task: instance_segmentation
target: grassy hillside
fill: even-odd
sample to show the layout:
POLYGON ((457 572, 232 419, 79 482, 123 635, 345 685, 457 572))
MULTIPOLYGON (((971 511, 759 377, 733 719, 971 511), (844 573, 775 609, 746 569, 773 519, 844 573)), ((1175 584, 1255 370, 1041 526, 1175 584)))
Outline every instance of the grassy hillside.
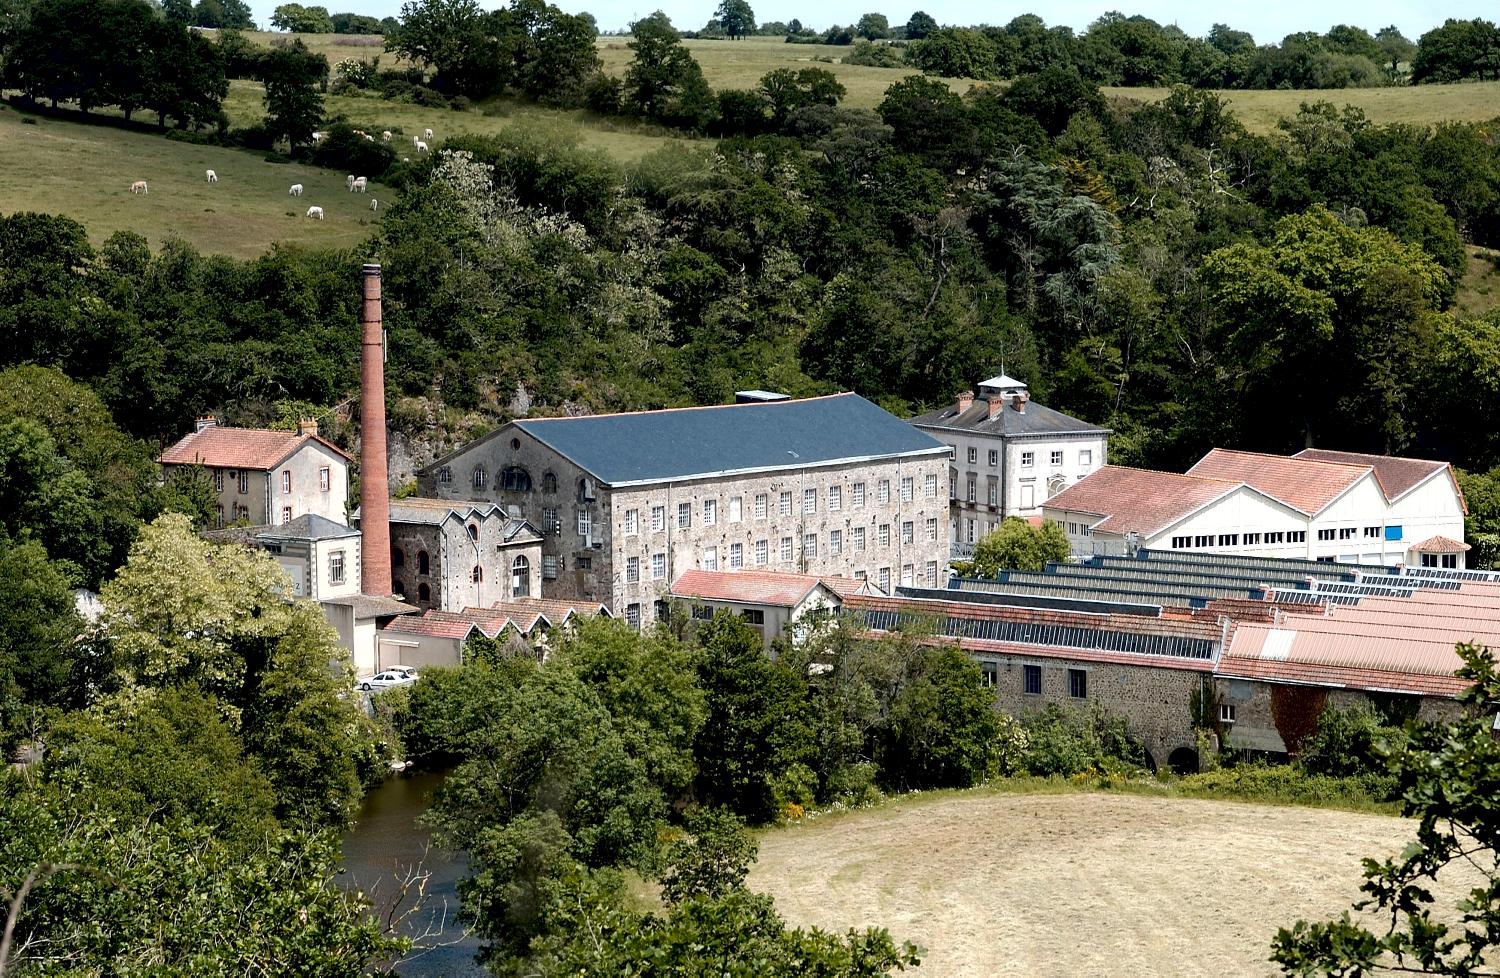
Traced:
POLYGON ((772 895, 790 923, 834 928, 880 926, 927 949, 919 973, 927 978, 985 975, 1168 975, 1267 976, 1277 973, 1267 960, 1275 930, 1298 919, 1336 916, 1359 896, 1360 856, 1396 853, 1415 834, 1414 822, 1387 816, 1226 802, 1105 794, 995 794, 978 791, 910 796, 872 808, 767 832, 748 882, 752 889, 772 895))
POLYGON ((368 236, 377 217, 368 210, 370 195, 387 205, 396 198, 391 188, 372 184, 369 196, 347 193, 342 174, 298 164, 271 164, 253 152, 180 143, 156 135, 38 117, 35 124, 23 124, 20 111, 0 106, 0 214, 26 210, 68 214, 84 224, 97 244, 115 230, 135 230, 157 245, 170 237, 181 237, 201 250, 249 258, 262 253, 274 242, 330 247, 353 247, 368 236), (312 203, 324 207, 325 221, 307 220, 303 215, 312 203), (149 182, 149 195, 133 196, 128 189, 137 178, 149 182), (301 199, 288 196, 289 185, 300 182, 306 189, 301 199), (215 169, 221 182, 209 186, 203 171, 215 169))

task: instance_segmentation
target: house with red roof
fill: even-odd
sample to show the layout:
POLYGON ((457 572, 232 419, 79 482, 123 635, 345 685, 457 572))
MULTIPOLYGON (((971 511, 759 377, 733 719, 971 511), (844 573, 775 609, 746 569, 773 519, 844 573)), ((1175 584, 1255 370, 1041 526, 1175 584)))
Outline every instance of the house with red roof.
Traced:
POLYGON ((817 620, 837 611, 848 595, 870 593, 871 586, 863 580, 772 571, 738 570, 724 571, 695 569, 686 571, 673 582, 670 593, 672 599, 688 608, 688 614, 694 619, 708 619, 721 609, 739 615, 760 635, 768 649, 776 637, 786 634, 794 640, 800 640, 817 620))
POLYGON ((1214 449, 1183 474, 1106 465, 1045 502, 1043 514, 1063 525, 1076 555, 1121 554, 1139 549, 1200 551, 1388 566, 1403 565, 1461 569, 1468 546, 1462 542, 1466 505, 1450 464, 1442 462, 1310 449, 1292 456, 1214 449))
POLYGON ((159 458, 165 478, 175 478, 200 470, 210 481, 218 501, 218 525, 240 522, 256 526, 281 526, 310 513, 345 526, 351 457, 319 435, 317 421, 303 420, 294 431, 223 427, 210 415, 197 420, 194 431, 167 448, 159 458))

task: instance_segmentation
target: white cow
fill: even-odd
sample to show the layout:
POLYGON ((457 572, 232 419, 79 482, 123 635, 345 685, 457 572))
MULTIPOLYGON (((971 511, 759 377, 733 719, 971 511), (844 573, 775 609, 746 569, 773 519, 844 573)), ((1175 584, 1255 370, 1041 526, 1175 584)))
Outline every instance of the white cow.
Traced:
POLYGON ((410 163, 411 161, 410 157, 402 157, 402 162, 405 163, 410 163))
POLYGON ((299 197, 303 194, 304 188, 302 184, 298 183, 290 186, 289 191, 289 195, 299 197))
POLYGON ((214 169, 206 169, 205 173, 207 182, 211 184, 218 182, 218 177, 214 169))
POLYGON ((143 180, 139 180, 133 182, 130 188, 131 194, 149 194, 147 182, 143 180))
POLYGON ((315 131, 310 135, 314 144, 319 143, 328 136, 327 132, 315 131))
POLYGON ((372 197, 370 200, 370 207, 369 209, 373 212, 377 212, 378 210, 379 203, 377 198, 372 197))
POLYGON ((352 191, 354 183, 356 178, 354 174, 346 175, 346 188, 352 191))
POLYGON ((382 141, 389 142, 393 137, 392 132, 387 130, 382 132, 382 141))
POLYGON ((373 142, 375 141, 374 136, 369 134, 364 134, 363 137, 366 141, 373 142))
POLYGON ((306 213, 306 217, 310 219, 314 218, 320 220, 324 220, 324 212, 322 207, 314 205, 309 207, 306 213))
POLYGON ((418 140, 415 145, 416 150, 421 154, 429 152, 428 146, 425 141, 418 140))
POLYGON ((424 131, 424 139, 432 139, 434 134, 432 128, 425 128, 424 131))
POLYGON ((367 185, 368 181, 366 177, 360 176, 353 181, 349 188, 351 192, 365 193, 367 190, 367 185))
POLYGON ((420 137, 413 135, 412 140, 414 147, 418 144, 420 137))

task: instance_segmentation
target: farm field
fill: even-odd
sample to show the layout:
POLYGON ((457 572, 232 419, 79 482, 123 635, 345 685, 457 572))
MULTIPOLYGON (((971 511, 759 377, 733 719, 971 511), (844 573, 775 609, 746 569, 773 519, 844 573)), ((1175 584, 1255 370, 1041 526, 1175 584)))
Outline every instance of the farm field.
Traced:
POLYGON ((779 910, 791 923, 835 929, 876 925, 927 949, 919 975, 936 978, 1000 975, 1070 976, 1082 974, 1260 976, 1279 973, 1266 959, 1277 927, 1339 914, 1357 898, 1361 856, 1397 853, 1414 835, 1416 823, 1390 816, 1304 808, 1102 793, 1004 794, 981 791, 905 797, 870 809, 773 830, 765 834, 748 885, 774 897, 779 910))
POLYGON ((83 223, 96 245, 117 230, 133 230, 145 235, 155 248, 171 237, 180 237, 202 251, 248 258, 261 254, 274 242, 322 247, 354 247, 371 233, 377 216, 368 210, 371 195, 385 205, 395 201, 394 190, 371 183, 369 196, 347 193, 342 174, 307 165, 267 163, 260 154, 235 149, 192 145, 153 134, 37 117, 35 125, 22 123, 23 114, 9 106, 0 107, 0 213, 31 211, 66 214, 83 223), (133 196, 128 189, 137 178, 149 182, 149 195, 133 196), (324 221, 305 219, 306 208, 314 204, 324 207, 324 221), (301 199, 288 196, 289 185, 301 182, 306 189, 301 199), (209 186, 204 170, 215 169, 221 182, 209 186))

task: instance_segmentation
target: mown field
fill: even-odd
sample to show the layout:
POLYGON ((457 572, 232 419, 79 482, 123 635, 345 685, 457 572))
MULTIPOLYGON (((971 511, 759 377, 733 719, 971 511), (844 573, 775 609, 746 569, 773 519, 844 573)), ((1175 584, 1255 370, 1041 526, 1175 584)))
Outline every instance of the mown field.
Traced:
POLYGON ((779 910, 793 923, 839 929, 877 925, 928 949, 918 974, 926 977, 1103 975, 1264 976, 1278 973, 1266 958, 1276 929, 1300 919, 1336 916, 1357 899, 1361 856, 1395 854, 1415 833, 1414 823, 1391 816, 1230 802, 1095 793, 1003 794, 979 791, 906 797, 855 813, 829 817, 765 833, 749 886, 774 897, 779 910))
POLYGON ((156 134, 36 117, 35 124, 23 124, 23 114, 12 107, 0 107, 0 213, 35 211, 66 214, 84 223, 96 244, 116 230, 136 230, 157 246, 170 237, 181 238, 203 251, 249 258, 261 254, 274 242, 324 247, 351 247, 366 239, 379 216, 368 210, 371 195, 387 205, 396 198, 390 188, 372 183, 368 196, 348 193, 341 174, 306 165, 267 163, 261 154, 173 141, 156 134), (324 207, 325 221, 309 220, 303 215, 312 203, 324 207), (149 195, 131 195, 129 187, 138 178, 149 182, 149 195), (289 185, 301 182, 306 190, 301 199, 288 196, 289 185), (208 185, 204 170, 215 169, 220 183, 208 185))

